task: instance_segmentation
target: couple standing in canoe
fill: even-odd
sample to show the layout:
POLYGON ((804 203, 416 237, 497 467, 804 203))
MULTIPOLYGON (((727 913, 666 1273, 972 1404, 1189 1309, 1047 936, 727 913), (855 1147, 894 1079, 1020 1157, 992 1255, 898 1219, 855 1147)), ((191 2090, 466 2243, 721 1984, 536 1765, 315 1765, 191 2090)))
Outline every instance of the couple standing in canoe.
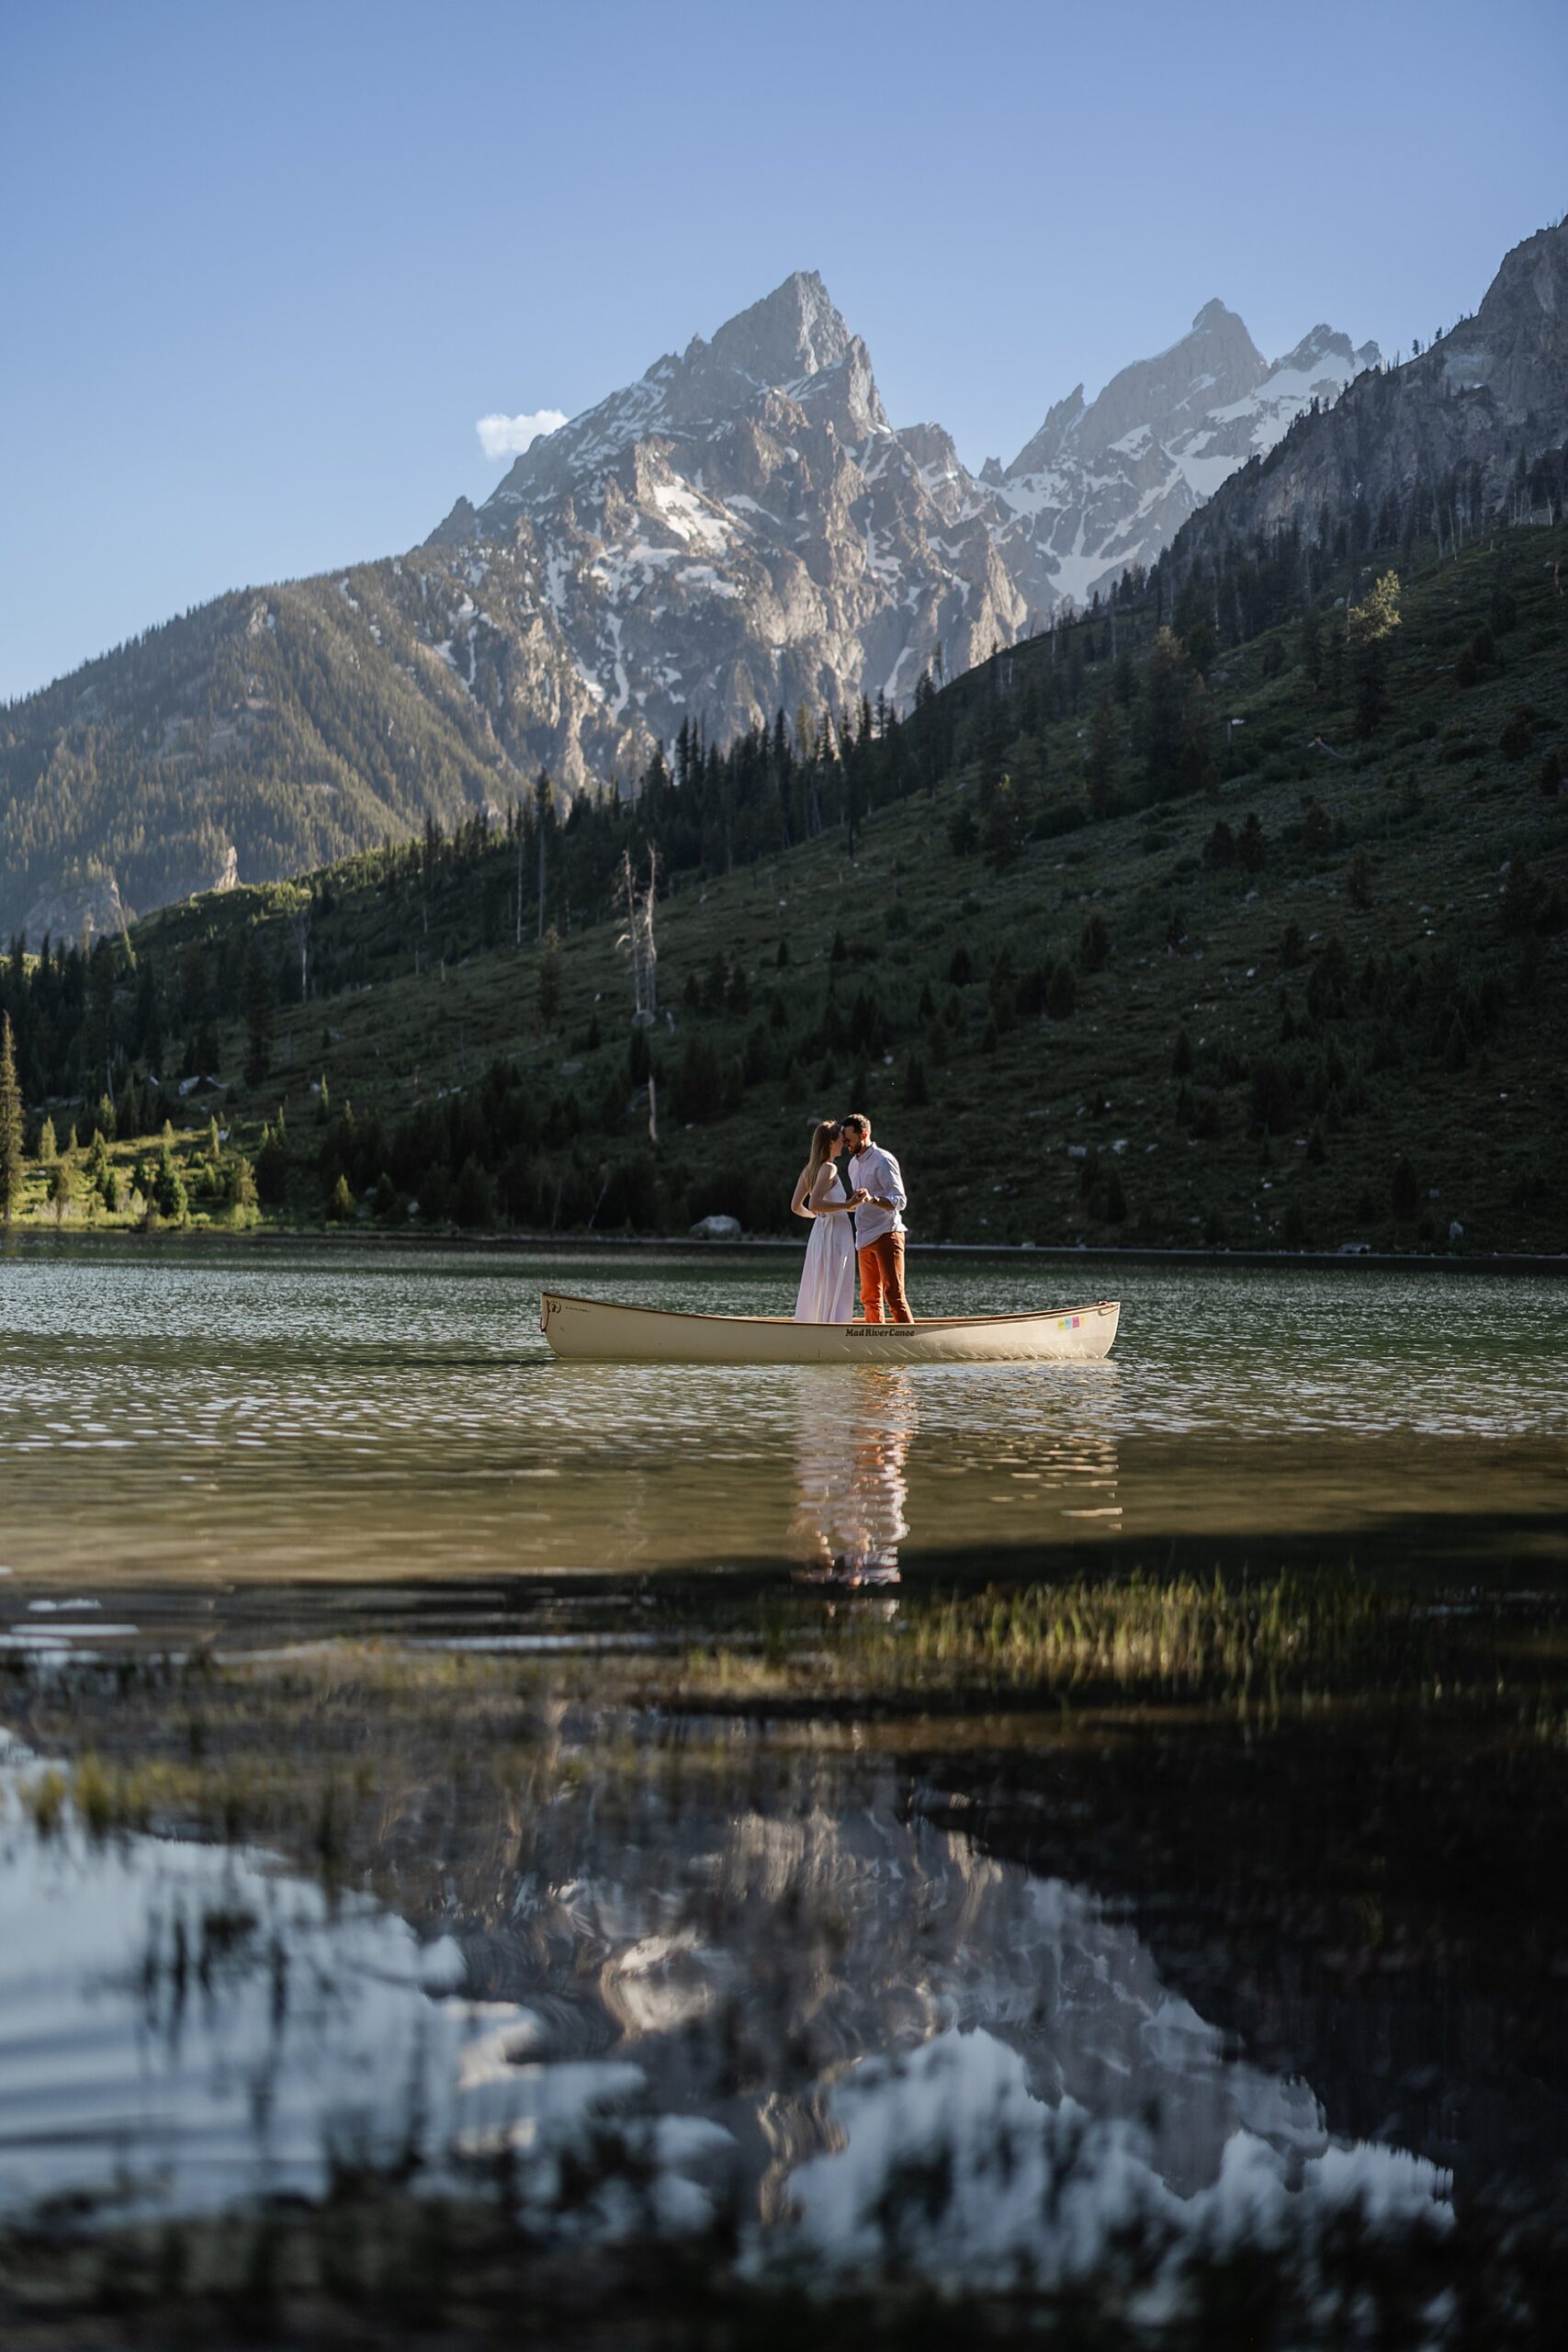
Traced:
POLYGON ((819 1121, 813 1133, 809 1159, 797 1182, 792 1203, 794 1214, 814 1221, 793 1319, 803 1322, 847 1323, 853 1319, 856 1269, 864 1319, 870 1323, 913 1321, 904 1290, 905 1231, 900 1216, 907 1199, 897 1159, 873 1143, 869 1120, 856 1113, 840 1121, 819 1121), (848 1155, 848 1183, 840 1169, 840 1155, 848 1155))

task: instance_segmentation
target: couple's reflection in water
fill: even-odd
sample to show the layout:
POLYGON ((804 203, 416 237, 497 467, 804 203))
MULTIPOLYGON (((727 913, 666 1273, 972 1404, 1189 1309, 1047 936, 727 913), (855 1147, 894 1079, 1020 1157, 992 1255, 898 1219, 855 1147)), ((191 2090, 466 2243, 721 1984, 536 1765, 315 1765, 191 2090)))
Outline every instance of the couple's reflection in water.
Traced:
POLYGON ((797 1573, 799 1580, 855 1589, 895 1586, 900 1578, 898 1546, 908 1534, 906 1463, 918 1427, 915 1384, 903 1373, 853 1367, 852 1383, 836 1384, 832 1396, 813 1397, 802 1416, 796 1440, 794 1532, 806 1556, 797 1573))
MULTIPOLYGON (((1116 1435, 1106 1424, 1104 1382, 1079 1383, 1068 1398, 1055 1386, 998 1391, 988 1382, 967 1396, 954 1414, 951 1389, 935 1396, 907 1372, 856 1367, 850 1377, 803 1394, 795 1435, 793 1533, 799 1581, 853 1589, 895 1586, 900 1582, 900 1548, 909 1537, 909 1468, 918 1438, 925 1475, 919 1538, 926 1554, 990 1555, 992 1566, 1009 1565, 1055 1540, 1073 1544, 1121 1535, 1124 1528, 1116 1435), (976 1476, 985 1477, 985 1500, 976 1508, 976 1476)), ((1108 1368, 1096 1363, 1081 1370, 1101 1375, 1108 1368)))

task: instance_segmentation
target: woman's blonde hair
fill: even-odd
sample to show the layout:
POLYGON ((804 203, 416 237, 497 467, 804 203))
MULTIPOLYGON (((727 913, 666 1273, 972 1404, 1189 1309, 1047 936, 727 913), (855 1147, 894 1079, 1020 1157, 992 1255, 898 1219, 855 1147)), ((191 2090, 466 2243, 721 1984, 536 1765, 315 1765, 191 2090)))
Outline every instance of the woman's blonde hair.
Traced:
POLYGON ((814 1186, 816 1179, 840 1134, 840 1123, 823 1119, 817 1124, 812 1135, 806 1182, 807 1190, 814 1186))

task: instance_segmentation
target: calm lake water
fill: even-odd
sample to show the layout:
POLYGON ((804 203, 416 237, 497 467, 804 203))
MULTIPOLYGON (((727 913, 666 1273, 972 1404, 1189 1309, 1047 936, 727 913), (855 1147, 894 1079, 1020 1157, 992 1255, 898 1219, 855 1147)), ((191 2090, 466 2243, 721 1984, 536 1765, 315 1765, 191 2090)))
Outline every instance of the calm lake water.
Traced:
POLYGON ((1545 1279, 1143 1267, 916 1259, 915 1302, 927 1312, 1008 1311, 1118 1294, 1124 1304, 1114 1355, 1098 1365, 940 1367, 871 1378, 857 1369, 563 1366, 551 1358, 536 1329, 540 1283, 672 1307, 776 1312, 793 1297, 793 1261, 705 1261, 644 1251, 547 1257, 159 1249, 20 1253, 0 1258, 0 1470, 6 1491, 0 1563, 28 1583, 564 1577, 745 1569, 870 1552, 921 1566, 1017 1564, 1106 1540, 1356 1542, 1391 1533, 1404 1544, 1560 1552, 1568 1501, 1568 1288, 1545 1279))
MULTIPOLYGON (((1551 1611, 1568 1563, 1568 1287, 1539 1278, 914 1259, 910 1290, 923 1311, 988 1312, 1122 1299, 1119 1344, 1103 1364, 914 1370, 621 1368, 558 1365, 536 1334, 539 1284, 682 1308, 778 1312, 793 1295, 793 1261, 632 1250, 585 1255, 80 1245, 0 1252, 0 2220, 88 2194, 109 2217, 327 2187, 335 2163, 418 2158, 434 2182, 509 2149, 515 2195, 539 2234, 682 2236, 734 2215, 736 2263, 751 2276, 799 2259, 830 2275, 1050 2282, 1103 2270, 1128 2230, 1157 2227, 1172 2254, 1251 2227, 1308 2244, 1345 2210, 1440 2228, 1475 2185, 1568 2162, 1568 2047, 1554 2018, 1568 1953, 1555 1878, 1485 1818, 1427 1853, 1424 1832, 1499 1737, 1480 1680, 1450 1718, 1404 1676, 1270 1716, 1108 1701, 1082 1717, 676 1716, 529 1683, 517 1755, 476 1771, 451 1724, 334 1689, 329 1661, 351 1639, 529 1668, 702 1634, 810 1640, 833 1609, 916 1613, 932 1592, 1124 1568, 1415 1577, 1450 1614, 1489 1597, 1551 1611), (83 1799, 41 1800, 48 1776, 146 1714, 148 1753, 199 1770, 211 1732, 189 1679, 148 1700, 113 1676, 199 1638, 222 1658, 329 1660, 322 1696, 276 1733, 296 1767, 333 1781, 347 1721, 370 1825, 326 1889, 303 1837, 204 1842, 172 1796, 106 1835, 83 1799), (1414 1750, 1409 1793, 1360 1792, 1414 1750), (871 1597, 810 1582, 844 1572, 886 1580, 871 1597), (581 2167, 620 2152, 590 2195, 581 2167)), ((1535 1776, 1497 1818, 1526 1825, 1561 1747, 1558 1620, 1534 1620, 1513 1727, 1535 1776)))

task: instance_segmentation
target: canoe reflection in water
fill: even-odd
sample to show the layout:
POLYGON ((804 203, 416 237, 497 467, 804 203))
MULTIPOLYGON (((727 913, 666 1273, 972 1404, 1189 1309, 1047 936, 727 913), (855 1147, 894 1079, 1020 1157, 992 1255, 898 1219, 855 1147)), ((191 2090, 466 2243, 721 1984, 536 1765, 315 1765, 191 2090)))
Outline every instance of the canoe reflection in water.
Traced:
POLYGON ((899 1580, 898 1544, 908 1534, 905 1464, 917 1427, 915 1384, 905 1374, 857 1369, 852 1380, 834 1384, 835 1394, 824 1396, 818 1384, 804 1408, 797 1436, 795 1530, 805 1540, 810 1565, 800 1572, 805 1578, 857 1587, 895 1584, 899 1580))

